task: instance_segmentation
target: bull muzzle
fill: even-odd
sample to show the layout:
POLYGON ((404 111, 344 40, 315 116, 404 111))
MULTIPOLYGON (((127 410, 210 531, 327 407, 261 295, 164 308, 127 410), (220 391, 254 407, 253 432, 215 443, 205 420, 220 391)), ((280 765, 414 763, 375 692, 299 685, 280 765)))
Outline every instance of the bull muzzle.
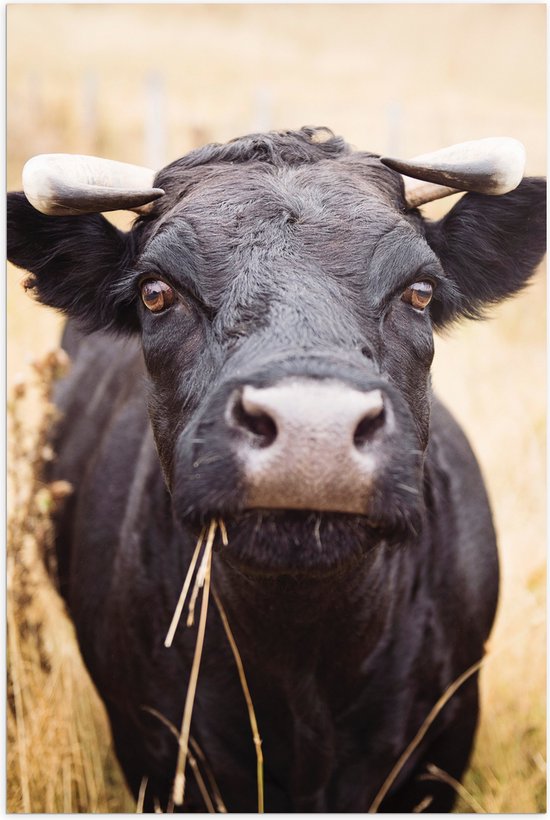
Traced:
POLYGON ((259 388, 247 385, 231 394, 226 412, 226 419, 244 478, 246 508, 303 509, 361 514, 368 513, 372 485, 377 472, 383 465, 386 440, 395 425, 389 398, 379 389, 362 392, 338 381, 301 378, 289 378, 269 387, 259 388))

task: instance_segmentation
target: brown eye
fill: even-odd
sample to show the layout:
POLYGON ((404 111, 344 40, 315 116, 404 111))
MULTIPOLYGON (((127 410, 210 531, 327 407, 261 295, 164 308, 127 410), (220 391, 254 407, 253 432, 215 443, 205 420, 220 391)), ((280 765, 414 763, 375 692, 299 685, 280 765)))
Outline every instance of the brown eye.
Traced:
POLYGON ((407 288, 402 295, 401 299, 416 309, 421 311, 425 309, 432 299, 433 291, 433 286, 430 282, 424 281, 420 281, 414 283, 407 288))
POLYGON ((167 284, 160 280, 147 280, 141 286, 141 293, 142 301, 149 310, 155 313, 159 313, 172 305, 175 300, 175 294, 172 288, 167 284))

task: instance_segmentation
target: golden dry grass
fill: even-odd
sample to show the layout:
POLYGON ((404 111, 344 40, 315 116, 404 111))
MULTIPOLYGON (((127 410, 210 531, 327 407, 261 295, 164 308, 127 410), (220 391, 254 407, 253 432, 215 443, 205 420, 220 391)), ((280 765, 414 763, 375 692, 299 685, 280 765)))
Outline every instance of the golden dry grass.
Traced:
POLYGON ((53 455, 47 441, 49 428, 56 414, 48 398, 52 380, 65 364, 62 352, 51 352, 35 364, 27 381, 16 384, 8 409, 10 446, 8 479, 10 496, 7 569, 8 674, 7 693, 7 806, 11 812, 62 812, 131 810, 132 806, 113 756, 104 709, 85 671, 77 649, 74 632, 51 580, 55 572, 53 557, 53 536, 50 514, 55 504, 62 504, 71 487, 64 481, 45 486, 40 478, 44 465, 53 455), (32 427, 27 421, 29 404, 34 408, 32 427))
MULTIPOLYGON (((545 8, 541 5, 113 6, 12 5, 8 7, 8 187, 19 188, 22 163, 34 153, 50 151, 94 152, 139 163, 173 159, 201 141, 222 141, 255 128, 327 125, 356 145, 376 151, 413 154, 472 137, 511 134, 526 143, 529 174, 545 173, 545 8), (155 133, 151 86, 159 81, 163 129, 155 133)), ((486 476, 499 536, 503 579, 498 619, 490 644, 496 651, 482 672, 482 723, 466 790, 489 812, 531 812, 545 809, 545 479, 545 281, 542 269, 527 292, 493 312, 489 322, 462 325, 437 343, 433 384, 468 431, 486 476)), ((38 559, 49 537, 35 478, 25 477, 31 500, 15 504, 22 531, 10 539, 8 604, 10 619, 9 661, 11 670, 8 717, 34 715, 33 721, 9 722, 8 767, 10 811, 122 811, 130 805, 111 755, 104 714, 78 656, 73 631, 38 559)), ((16 271, 8 270, 8 382, 12 387, 19 372, 28 372, 28 360, 57 341, 61 323, 53 313, 34 304, 19 291, 16 271)), ((41 415, 36 402, 26 416, 36 427, 41 415)), ((450 203, 428 206, 431 216, 442 212, 450 203)), ((457 809, 472 810, 466 800, 457 809)), ((115 215, 122 226, 129 218, 115 215)))

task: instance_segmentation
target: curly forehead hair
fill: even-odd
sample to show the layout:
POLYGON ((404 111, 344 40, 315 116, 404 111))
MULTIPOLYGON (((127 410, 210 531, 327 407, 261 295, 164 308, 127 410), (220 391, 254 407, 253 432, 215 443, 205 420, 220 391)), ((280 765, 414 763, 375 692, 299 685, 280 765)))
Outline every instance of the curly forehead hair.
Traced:
MULTIPOLYGON (((155 179, 155 185, 162 188, 166 195, 155 203, 153 213, 157 217, 170 213, 195 185, 202 183, 210 176, 210 170, 217 175, 233 167, 246 166, 264 170, 268 176, 281 170, 319 165, 319 172, 322 176, 321 165, 326 166, 327 161, 335 161, 360 172, 363 176, 367 167, 369 178, 394 199, 399 197, 401 189, 400 176, 381 165, 378 154, 362 151, 356 151, 341 137, 335 135, 330 129, 322 127, 303 127, 302 129, 247 135, 224 144, 214 143, 193 150, 160 170, 155 179)), ((146 218, 138 223, 150 221, 146 218)))
POLYGON ((188 168, 211 163, 244 163, 252 161, 264 161, 276 166, 311 164, 327 158, 334 158, 351 153, 351 148, 341 137, 335 136, 330 129, 323 127, 304 127, 296 132, 291 130, 247 135, 234 139, 225 144, 214 143, 191 151, 184 157, 167 167, 171 169, 182 165, 188 168))

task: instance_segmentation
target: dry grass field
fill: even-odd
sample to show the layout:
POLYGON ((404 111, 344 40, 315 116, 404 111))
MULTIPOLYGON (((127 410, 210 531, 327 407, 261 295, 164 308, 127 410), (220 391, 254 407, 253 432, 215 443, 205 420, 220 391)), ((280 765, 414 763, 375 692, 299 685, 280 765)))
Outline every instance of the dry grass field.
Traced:
MULTIPOLYGON (((529 174, 545 174, 545 7, 541 5, 475 5, 12 5, 8 7, 7 74, 8 188, 19 188, 22 165, 33 154, 52 151, 94 153, 143 164, 161 164, 206 141, 223 141, 252 130, 326 124, 357 147, 409 156, 469 138, 507 134, 522 139, 527 149, 529 174)), ((458 811, 539 812, 546 810, 545 623, 545 346, 546 287, 542 269, 525 293, 495 310, 488 322, 462 325, 438 340, 433 384, 467 430, 486 475, 499 536, 502 570, 502 591, 498 616, 482 678, 482 717, 476 750, 458 811)), ((35 370, 28 364, 58 343, 61 319, 23 296, 17 270, 8 269, 8 389, 12 398, 8 602, 8 810, 14 812, 108 812, 133 810, 112 755, 105 715, 80 661, 72 629, 43 567, 51 539, 47 514, 57 499, 36 481, 36 470, 49 455, 44 437, 52 416, 47 401, 48 382, 58 363, 50 359, 35 370)), ((433 217, 449 207, 449 201, 425 208, 433 217)), ((121 226, 129 216, 113 216, 121 226)))

